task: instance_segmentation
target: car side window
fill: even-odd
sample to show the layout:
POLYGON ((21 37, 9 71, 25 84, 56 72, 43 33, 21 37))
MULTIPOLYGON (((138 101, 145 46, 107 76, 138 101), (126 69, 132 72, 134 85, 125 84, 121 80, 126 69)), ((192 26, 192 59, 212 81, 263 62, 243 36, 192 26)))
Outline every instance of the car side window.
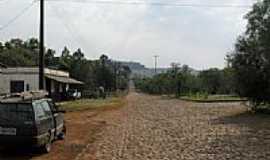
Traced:
POLYGON ((52 112, 50 108, 50 106, 47 101, 43 101, 41 104, 46 116, 52 116, 52 112))
POLYGON ((40 120, 46 117, 45 111, 44 110, 41 104, 42 103, 33 103, 35 115, 35 118, 38 120, 40 120))
POLYGON ((57 108, 53 102, 54 101, 48 101, 49 106, 50 106, 52 111, 57 111, 57 108))

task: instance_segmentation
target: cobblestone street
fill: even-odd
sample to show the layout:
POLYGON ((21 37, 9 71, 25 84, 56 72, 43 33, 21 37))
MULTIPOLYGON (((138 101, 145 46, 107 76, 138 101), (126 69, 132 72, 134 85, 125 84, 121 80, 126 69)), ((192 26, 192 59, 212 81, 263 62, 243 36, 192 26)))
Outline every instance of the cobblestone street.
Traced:
POLYGON ((266 116, 254 116, 246 112, 246 108, 238 103, 226 104, 196 104, 172 99, 168 99, 141 94, 132 92, 128 97, 128 105, 116 113, 109 116, 106 120, 108 125, 99 135, 98 140, 93 144, 88 146, 77 158, 88 160, 90 156, 88 150, 95 148, 96 150, 95 159, 102 160, 148 160, 206 160, 211 159, 215 160, 236 159, 250 160, 269 159, 270 153, 270 128, 268 124, 270 119, 266 116))

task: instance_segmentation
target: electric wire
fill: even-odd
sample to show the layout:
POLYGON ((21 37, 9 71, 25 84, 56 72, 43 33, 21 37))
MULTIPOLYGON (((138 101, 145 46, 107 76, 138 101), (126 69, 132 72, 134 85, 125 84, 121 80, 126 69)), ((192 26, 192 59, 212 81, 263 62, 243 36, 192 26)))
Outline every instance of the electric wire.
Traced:
POLYGON ((36 1, 37 3, 37 0, 33 0, 35 1, 32 1, 29 5, 24 8, 16 15, 12 18, 6 23, 4 25, 0 25, 0 31, 2 31, 8 27, 12 24, 27 12, 35 3, 36 1))
POLYGON ((191 7, 210 8, 248 8, 252 7, 252 5, 234 4, 204 4, 186 3, 174 3, 156 2, 152 2, 134 1, 115 1, 103 0, 105 1, 97 0, 46 0, 44 1, 51 2, 62 2, 81 3, 88 3, 99 4, 118 5, 145 5, 158 6, 162 6, 181 7, 191 7))

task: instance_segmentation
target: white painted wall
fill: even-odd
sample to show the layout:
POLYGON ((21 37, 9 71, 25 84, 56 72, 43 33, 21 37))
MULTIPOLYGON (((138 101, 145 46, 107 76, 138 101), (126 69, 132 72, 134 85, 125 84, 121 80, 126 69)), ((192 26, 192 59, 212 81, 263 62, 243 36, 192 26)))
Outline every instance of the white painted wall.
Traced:
MULTIPOLYGON (((10 82, 13 81, 24 81, 24 89, 26 92, 27 86, 28 83, 29 85, 29 90, 31 91, 35 91, 39 89, 39 69, 36 67, 19 67, 17 68, 0 68, 0 94, 3 94, 10 93, 10 82)), ((49 69, 45 68, 45 74, 50 75, 52 75, 64 77, 69 77, 69 73, 67 72, 56 70, 49 69)), ((52 92, 56 91, 55 90, 55 85, 54 81, 52 81, 51 88, 52 92)), ((65 86, 60 85, 60 90, 63 90, 63 88, 61 88, 65 86)), ((69 84, 65 87, 69 88, 69 84)))
POLYGON ((27 88, 27 84, 29 84, 29 88, 31 91, 35 91, 39 89, 39 78, 38 74, 19 74, 21 73, 13 74, 6 74, 0 73, 0 94, 10 93, 10 82, 13 81, 24 81, 24 86, 25 92, 27 88))

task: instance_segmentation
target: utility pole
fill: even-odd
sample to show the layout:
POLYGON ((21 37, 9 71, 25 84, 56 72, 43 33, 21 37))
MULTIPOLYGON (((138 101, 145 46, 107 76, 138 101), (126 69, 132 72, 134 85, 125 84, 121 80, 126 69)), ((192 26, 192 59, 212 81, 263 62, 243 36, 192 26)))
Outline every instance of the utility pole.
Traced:
POLYGON ((45 78, 44 73, 44 52, 45 48, 44 41, 44 6, 45 8, 44 0, 40 0, 40 38, 39 42, 40 40, 39 49, 39 88, 40 90, 44 90, 45 89, 44 84, 45 86, 44 82, 45 78))
POLYGON ((159 57, 158 55, 154 55, 155 65, 155 74, 157 74, 157 61, 159 57))

